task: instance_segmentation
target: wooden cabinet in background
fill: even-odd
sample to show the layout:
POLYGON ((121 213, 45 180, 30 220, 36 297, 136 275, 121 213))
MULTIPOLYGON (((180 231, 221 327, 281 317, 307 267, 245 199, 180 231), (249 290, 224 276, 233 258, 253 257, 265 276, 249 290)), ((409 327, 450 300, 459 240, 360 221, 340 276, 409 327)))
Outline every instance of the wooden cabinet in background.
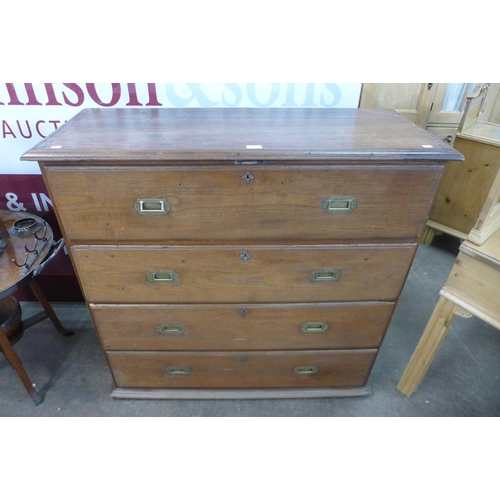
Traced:
POLYGON ((390 108, 395 110, 402 116, 424 128, 426 127, 435 93, 435 89, 434 84, 412 83, 363 83, 362 87, 359 108, 390 108))
POLYGON ((466 98, 473 89, 474 84, 467 83, 363 83, 359 108, 384 107, 393 108, 404 117, 424 128, 440 139, 452 145, 466 105, 466 98))
POLYGON ((436 231, 454 235, 462 239, 469 239, 480 246, 500 225, 500 124, 488 121, 487 117, 492 115, 496 108, 492 106, 486 109, 488 97, 496 98, 496 94, 490 94, 492 88, 487 85, 477 87, 475 94, 468 97, 464 115, 459 127, 454 147, 465 156, 464 162, 451 162, 446 166, 441 184, 427 225, 427 229, 423 239, 424 243, 430 243, 436 231))
POLYGON ((423 244, 430 244, 436 233, 446 233, 462 239, 468 238, 480 245, 500 224, 500 84, 443 83, 427 84, 406 83, 402 84, 363 84, 360 107, 370 107, 374 105, 393 107, 401 114, 445 142, 453 146, 465 156, 465 162, 451 162, 446 166, 441 184, 425 231, 421 240, 423 244))

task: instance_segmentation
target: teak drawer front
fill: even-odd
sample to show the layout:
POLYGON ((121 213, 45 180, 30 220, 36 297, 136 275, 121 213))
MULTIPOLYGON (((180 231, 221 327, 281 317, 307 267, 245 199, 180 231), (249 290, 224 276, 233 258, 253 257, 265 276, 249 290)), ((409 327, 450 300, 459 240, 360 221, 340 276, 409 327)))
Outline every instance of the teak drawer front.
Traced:
POLYGON ((414 244, 390 245, 274 246, 219 247, 215 246, 132 247, 122 246, 72 246, 72 253, 85 296, 92 303, 253 303, 393 300, 399 295, 416 248, 414 244), (317 282, 312 280, 314 273, 319 273, 317 282))
POLYGON ((238 168, 224 169, 187 167, 177 170, 160 167, 94 169, 90 167, 65 169, 45 167, 44 173, 51 188, 51 196, 69 239, 80 242, 145 241, 263 240, 274 241, 294 240, 334 241, 368 239, 416 239, 423 229, 441 173, 441 166, 420 166, 326 167, 322 169, 303 166, 292 168, 280 166, 267 170, 260 166, 244 165, 238 168), (151 210, 162 210, 166 213, 151 215, 151 210), (144 209, 148 214, 138 214, 144 209))
POLYGON ((309 304, 277 304, 195 305, 143 305, 89 305, 105 350, 180 351, 202 350, 273 350, 374 348, 380 345, 393 311, 394 303, 366 303, 309 304))
POLYGON ((272 352, 257 352, 253 351, 237 352, 177 353, 131 352, 113 351, 107 353, 117 386, 124 388, 142 387, 147 388, 262 388, 273 387, 278 388, 301 387, 357 387, 365 384, 377 353, 375 349, 365 350, 272 352))

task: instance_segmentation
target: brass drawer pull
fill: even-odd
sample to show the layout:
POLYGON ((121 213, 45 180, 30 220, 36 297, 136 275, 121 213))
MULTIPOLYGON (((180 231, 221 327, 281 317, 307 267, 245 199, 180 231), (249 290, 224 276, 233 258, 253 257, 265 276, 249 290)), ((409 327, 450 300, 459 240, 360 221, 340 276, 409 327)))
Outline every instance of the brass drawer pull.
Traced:
POLYGON ((169 324, 165 324, 163 325, 158 325, 157 329, 158 333, 162 334, 171 335, 180 335, 184 334, 186 328, 182 325, 169 324))
POLYGON ((313 375, 319 372, 318 367, 314 366, 298 366, 294 368, 294 373, 298 375, 313 375))
POLYGON ((161 198, 141 198, 136 200, 134 207, 137 213, 141 215, 158 215, 167 214, 170 210, 170 206, 169 202, 165 199, 161 198))
POLYGON ((339 280, 341 276, 341 269, 319 269, 311 272, 310 279, 314 282, 335 282, 339 280))
POLYGON ((310 333, 323 332, 327 330, 328 328, 328 323, 324 322, 307 322, 303 324, 302 323, 301 329, 303 332, 310 333))
POLYGON ((167 375, 180 375, 185 376, 190 374, 191 373, 191 369, 187 367, 166 367, 165 371, 167 375))
POLYGON ((325 213, 348 213, 354 211, 357 205, 357 201, 355 197, 349 196, 333 196, 328 198, 323 202, 322 206, 325 213))
POLYGON ((157 283, 171 283, 175 282, 179 280, 179 276, 175 271, 169 270, 160 270, 156 271, 149 271, 147 274, 147 278, 150 282, 157 283))

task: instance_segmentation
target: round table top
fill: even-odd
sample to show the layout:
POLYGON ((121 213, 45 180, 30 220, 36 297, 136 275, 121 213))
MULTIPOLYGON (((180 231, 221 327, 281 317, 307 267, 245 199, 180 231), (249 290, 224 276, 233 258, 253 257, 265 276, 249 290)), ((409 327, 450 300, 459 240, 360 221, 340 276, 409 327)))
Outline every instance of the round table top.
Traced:
POLYGON ((7 230, 3 232, 0 224, 0 237, 4 238, 7 242, 7 247, 0 256, 0 299, 13 293, 33 278, 33 272, 36 267, 45 260, 53 248, 53 233, 51 227, 41 218, 35 215, 24 212, 13 212, 6 210, 0 210, 0 219, 7 230), (28 218, 36 220, 36 228, 40 228, 33 234, 29 234, 23 235, 22 232, 15 231, 15 235, 10 234, 15 223, 20 220, 28 218), (28 267, 19 267, 14 264, 13 259, 22 266, 25 262, 28 267), (26 252, 25 245, 29 251, 30 252, 26 252), (32 251, 36 249, 38 254, 32 251), (40 238, 38 241, 35 235, 40 238))

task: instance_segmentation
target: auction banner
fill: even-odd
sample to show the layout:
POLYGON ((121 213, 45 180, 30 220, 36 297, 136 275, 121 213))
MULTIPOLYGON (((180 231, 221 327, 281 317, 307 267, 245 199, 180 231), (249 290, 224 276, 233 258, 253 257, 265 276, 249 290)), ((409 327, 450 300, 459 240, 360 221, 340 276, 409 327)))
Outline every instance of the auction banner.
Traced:
MULTIPOLYGON (((0 117, 1 125, 0 148, 0 210, 33 213, 45 219, 53 228, 56 236, 61 236, 37 162, 20 162, 20 156, 56 130, 84 108, 113 107, 119 108, 136 107, 292 107, 357 108, 361 91, 361 83, 212 83, 208 84, 190 83, 0 83, 0 117)), ((44 288, 49 300, 82 300, 71 263, 66 252, 62 252, 43 272, 44 288)))

